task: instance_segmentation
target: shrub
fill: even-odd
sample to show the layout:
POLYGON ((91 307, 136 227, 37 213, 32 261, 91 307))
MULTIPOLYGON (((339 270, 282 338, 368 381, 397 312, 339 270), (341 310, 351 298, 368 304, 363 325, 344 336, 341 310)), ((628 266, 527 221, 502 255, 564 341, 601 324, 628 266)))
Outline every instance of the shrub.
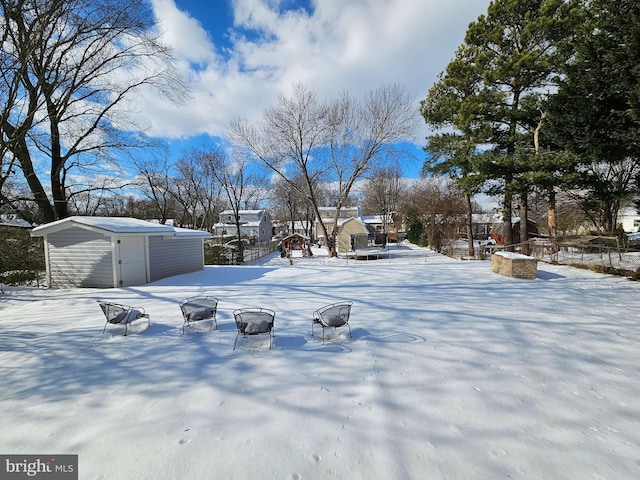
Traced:
POLYGON ((27 285, 38 281, 42 272, 45 270, 45 262, 43 244, 41 239, 32 239, 27 230, 7 227, 0 227, 0 282, 10 285, 27 285))

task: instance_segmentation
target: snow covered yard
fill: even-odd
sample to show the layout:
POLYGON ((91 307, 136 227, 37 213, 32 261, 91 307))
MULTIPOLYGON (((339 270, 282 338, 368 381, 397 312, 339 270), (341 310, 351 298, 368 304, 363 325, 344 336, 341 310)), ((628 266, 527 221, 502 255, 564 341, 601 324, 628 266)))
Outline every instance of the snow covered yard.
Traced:
POLYGON ((56 290, 10 288, 0 298, 0 453, 25 454, 63 453, 78 454, 80 479, 369 479, 635 479, 640 477, 640 283, 572 268, 539 264, 537 280, 518 280, 491 273, 490 261, 456 261, 413 246, 391 247, 389 258, 367 261, 329 259, 318 249, 311 258, 294 258, 294 266, 275 254, 256 265, 235 267, 207 266, 204 271, 133 288, 56 290), (252 305, 276 310, 274 346, 269 352, 267 337, 239 339, 236 351, 232 351, 236 330, 231 311, 252 305), (352 340, 345 329, 338 329, 325 344, 310 335, 312 311, 338 300, 352 300, 352 340), (183 336, 179 300, 194 295, 218 296, 218 331, 189 331, 183 336), (151 316, 151 328, 142 321, 130 336, 122 336, 123 329, 109 327, 103 336, 99 298, 144 307, 151 316))

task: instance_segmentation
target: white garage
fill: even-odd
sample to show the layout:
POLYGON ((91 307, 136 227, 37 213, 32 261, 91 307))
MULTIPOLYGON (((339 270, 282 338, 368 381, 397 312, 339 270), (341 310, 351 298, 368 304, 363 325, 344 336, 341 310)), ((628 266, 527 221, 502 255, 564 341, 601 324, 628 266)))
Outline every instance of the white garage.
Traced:
POLYGON ((211 236, 208 232, 178 228, 171 225, 163 225, 126 217, 98 217, 74 216, 34 228, 30 235, 44 238, 44 244, 48 286, 54 288, 83 287, 103 288, 141 285, 171 276, 204 269, 204 239, 211 236))

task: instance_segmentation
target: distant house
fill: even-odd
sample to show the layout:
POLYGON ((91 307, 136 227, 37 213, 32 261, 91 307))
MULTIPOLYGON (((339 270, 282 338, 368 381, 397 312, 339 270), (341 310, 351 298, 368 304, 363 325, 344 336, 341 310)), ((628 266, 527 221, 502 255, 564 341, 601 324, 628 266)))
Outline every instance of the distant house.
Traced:
MULTIPOLYGON (((240 232, 242 237, 250 238, 257 243, 265 243, 271 240, 272 234, 272 224, 266 211, 264 210, 239 210, 240 223, 240 232)), ((220 213, 220 221, 214 225, 214 236, 223 237, 233 237, 237 235, 236 219, 233 210, 225 210, 220 213)))
POLYGON ((386 216, 380 215, 362 216, 361 219, 372 231, 382 233, 387 233, 394 228, 394 222, 391 214, 384 215, 386 216))
POLYGON ((132 218, 118 217, 94 217, 74 216, 36 227, 30 234, 35 237, 44 237, 45 256, 48 285, 53 288, 82 287, 107 288, 140 285, 167 277, 202 270, 204 266, 204 239, 211 236, 208 232, 178 228, 171 225, 163 225, 132 218))
MULTIPOLYGON (((502 216, 497 214, 487 213, 476 213, 472 215, 472 229, 473 239, 478 240, 487 240, 490 238, 495 225, 502 225, 502 216)), ((462 236, 467 236, 466 223, 466 217, 462 223, 461 221, 461 228, 460 232, 462 236)))
POLYGON ((623 209, 619 216, 618 220, 622 227, 624 232, 629 233, 633 233, 640 232, 640 214, 635 207, 628 207, 623 209))
MULTIPOLYGON (((337 231, 343 222, 348 219, 353 217, 358 218, 362 216, 360 207, 341 207, 340 212, 337 229, 334 223, 336 208, 334 207, 320 207, 318 208, 322 221, 327 229, 329 236, 334 231, 334 227, 337 231)), ((319 243, 324 244, 326 240, 321 227, 320 226, 320 220, 316 219, 314 230, 319 243)))
MULTIPOLYGON (((496 221, 492 226, 490 234, 490 238, 493 242, 501 245, 505 243, 504 230, 504 223, 501 221, 496 221)), ((512 217, 512 239, 514 244, 521 242, 520 235, 520 225, 521 221, 520 217, 512 217)), ((530 238, 539 236, 538 235, 537 223, 532 220, 527 220, 528 233, 530 238)))

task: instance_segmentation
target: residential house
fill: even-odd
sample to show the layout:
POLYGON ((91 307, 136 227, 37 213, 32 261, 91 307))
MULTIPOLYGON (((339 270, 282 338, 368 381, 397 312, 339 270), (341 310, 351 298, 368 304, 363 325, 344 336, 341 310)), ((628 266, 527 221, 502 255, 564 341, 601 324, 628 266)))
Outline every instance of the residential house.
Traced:
MULTIPOLYGON (((272 223, 266 211, 257 209, 255 210, 239 210, 240 233, 242 237, 250 239, 256 243, 265 243, 270 241, 272 236, 272 223)), ((233 210, 228 209, 220 213, 220 221, 213 226, 214 232, 214 236, 224 238, 237 236, 237 232, 236 219, 233 210)))

